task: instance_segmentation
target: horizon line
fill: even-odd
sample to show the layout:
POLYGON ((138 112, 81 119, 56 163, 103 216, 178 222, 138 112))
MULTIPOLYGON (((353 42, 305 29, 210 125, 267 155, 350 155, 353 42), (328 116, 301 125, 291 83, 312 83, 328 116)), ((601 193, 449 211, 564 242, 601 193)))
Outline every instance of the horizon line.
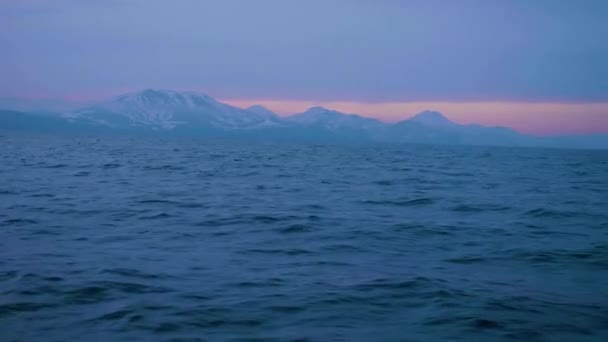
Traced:
POLYGON ((492 100, 475 101, 427 100, 397 101, 313 100, 276 99, 270 98, 214 97, 203 91, 195 89, 187 89, 174 90, 167 88, 153 88, 149 87, 103 96, 98 96, 94 99, 78 99, 73 97, 7 96, 0 99, 31 101, 55 101, 84 106, 114 99, 124 95, 141 93, 146 90, 169 91, 180 93, 194 93, 211 97, 220 102, 244 109, 254 105, 261 105, 282 117, 301 113, 313 107, 319 106, 346 114, 352 114, 389 123, 406 120, 424 111, 437 111, 447 116, 453 122, 464 125, 475 124, 498 127, 506 127, 522 133, 540 136, 572 134, 608 134, 608 102, 575 102, 492 100), (555 125, 546 125, 550 121, 555 125))

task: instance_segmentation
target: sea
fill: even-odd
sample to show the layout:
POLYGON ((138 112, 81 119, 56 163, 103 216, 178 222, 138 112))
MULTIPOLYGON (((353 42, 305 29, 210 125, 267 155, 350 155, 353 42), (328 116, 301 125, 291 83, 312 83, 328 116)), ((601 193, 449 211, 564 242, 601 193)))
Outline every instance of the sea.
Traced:
POLYGON ((101 136, 4 133, 0 135, 0 341, 608 341, 608 151, 459 146, 332 144, 216 140, 155 136, 101 136))

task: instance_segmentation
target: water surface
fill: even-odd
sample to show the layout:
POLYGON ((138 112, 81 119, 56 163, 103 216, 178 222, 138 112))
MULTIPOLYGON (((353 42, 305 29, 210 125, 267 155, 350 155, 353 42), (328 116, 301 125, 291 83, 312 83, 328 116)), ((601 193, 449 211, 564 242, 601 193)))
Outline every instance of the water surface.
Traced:
POLYGON ((199 139, 4 135, 0 139, 0 340, 55 341, 96 340, 309 340, 313 341, 484 340, 602 341, 608 339, 608 152, 602 151, 377 145, 357 146, 222 142, 199 139))

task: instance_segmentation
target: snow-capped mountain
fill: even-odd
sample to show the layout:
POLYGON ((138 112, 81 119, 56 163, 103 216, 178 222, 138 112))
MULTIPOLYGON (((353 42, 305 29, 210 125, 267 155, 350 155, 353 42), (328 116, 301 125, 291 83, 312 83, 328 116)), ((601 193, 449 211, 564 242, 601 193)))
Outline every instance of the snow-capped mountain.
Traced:
POLYGON ((407 121, 419 123, 429 126, 438 127, 453 127, 458 125, 451 121, 439 112, 435 111, 427 111, 429 110, 418 113, 407 121))
POLYGON ((158 130, 168 130, 198 127, 212 129, 235 130, 278 125, 280 121, 275 115, 246 110, 220 102, 206 95, 192 92, 178 92, 166 90, 155 90, 149 89, 136 93, 123 95, 107 102, 84 108, 63 114, 71 120, 114 127, 121 127, 128 126, 140 128, 150 128, 158 130))
POLYGON ((247 108, 246 109, 247 111, 258 114, 258 115, 269 118, 277 118, 278 116, 277 114, 265 107, 261 105, 254 105, 247 108))
POLYGON ((122 95, 108 101, 75 110, 60 112, 44 107, 37 110, 11 110, 11 105, 4 109, 0 101, 0 131, 18 130, 91 133, 122 132, 127 134, 135 132, 166 132, 207 137, 221 137, 322 142, 332 141, 406 143, 529 146, 591 148, 608 148, 608 137, 604 135, 589 135, 540 138, 524 135, 506 127, 490 127, 478 125, 462 125, 451 121, 442 114, 434 111, 424 111, 408 119, 393 123, 385 123, 378 120, 319 107, 313 107, 304 112, 281 118, 265 107, 257 105, 244 109, 225 104, 206 95, 192 92, 182 92, 149 89, 140 92, 122 95))
POLYGON ((290 122, 305 126, 319 126, 334 131, 342 129, 351 129, 366 130, 378 128, 384 125, 383 123, 376 119, 368 118, 353 114, 348 114, 324 108, 320 106, 310 108, 304 112, 292 115, 286 118, 290 122))
POLYGON ((384 136, 394 141, 411 142, 419 142, 433 144, 444 144, 493 145, 512 146, 535 145, 534 140, 515 131, 504 127, 490 127, 478 125, 464 125, 456 123, 450 120, 441 113, 434 111, 423 111, 408 119, 396 123, 390 127, 384 136))
POLYGON ((383 130, 387 124, 383 123, 376 119, 368 118, 353 114, 347 114, 317 106, 310 108, 304 112, 295 114, 285 118, 288 123, 311 136, 315 136, 319 139, 328 140, 363 141, 370 141, 375 139, 383 130))

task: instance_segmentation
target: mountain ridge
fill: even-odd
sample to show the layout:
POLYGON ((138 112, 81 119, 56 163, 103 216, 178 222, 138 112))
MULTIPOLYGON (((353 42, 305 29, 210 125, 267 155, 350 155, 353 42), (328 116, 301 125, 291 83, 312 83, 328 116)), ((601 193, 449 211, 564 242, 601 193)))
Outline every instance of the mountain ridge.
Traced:
POLYGON ((87 120, 104 124, 103 118, 110 116, 115 118, 120 117, 127 120, 132 126, 148 126, 154 129, 175 129, 186 124, 222 129, 234 129, 251 128, 272 123, 273 118, 220 102, 205 94, 192 92, 180 92, 165 90, 146 89, 139 92, 120 95, 108 101, 62 114, 75 120, 87 120))
POLYGON ((608 148, 608 140, 602 135, 569 136, 554 138, 544 138, 525 135, 506 127, 490 127, 479 125, 462 125, 454 122, 438 111, 426 110, 406 119, 393 123, 389 123, 356 114, 345 113, 319 106, 311 107, 303 112, 281 117, 264 106, 256 105, 246 108, 241 108, 221 102, 206 94, 194 92, 181 92, 169 90, 145 89, 138 92, 123 94, 110 99, 73 110, 55 112, 38 110, 34 111, 9 111, 0 109, 0 128, 26 130, 29 122, 32 127, 69 131, 95 131, 148 132, 210 136, 253 137, 261 139, 368 142, 483 145, 567 147, 571 146, 586 148, 608 148))

